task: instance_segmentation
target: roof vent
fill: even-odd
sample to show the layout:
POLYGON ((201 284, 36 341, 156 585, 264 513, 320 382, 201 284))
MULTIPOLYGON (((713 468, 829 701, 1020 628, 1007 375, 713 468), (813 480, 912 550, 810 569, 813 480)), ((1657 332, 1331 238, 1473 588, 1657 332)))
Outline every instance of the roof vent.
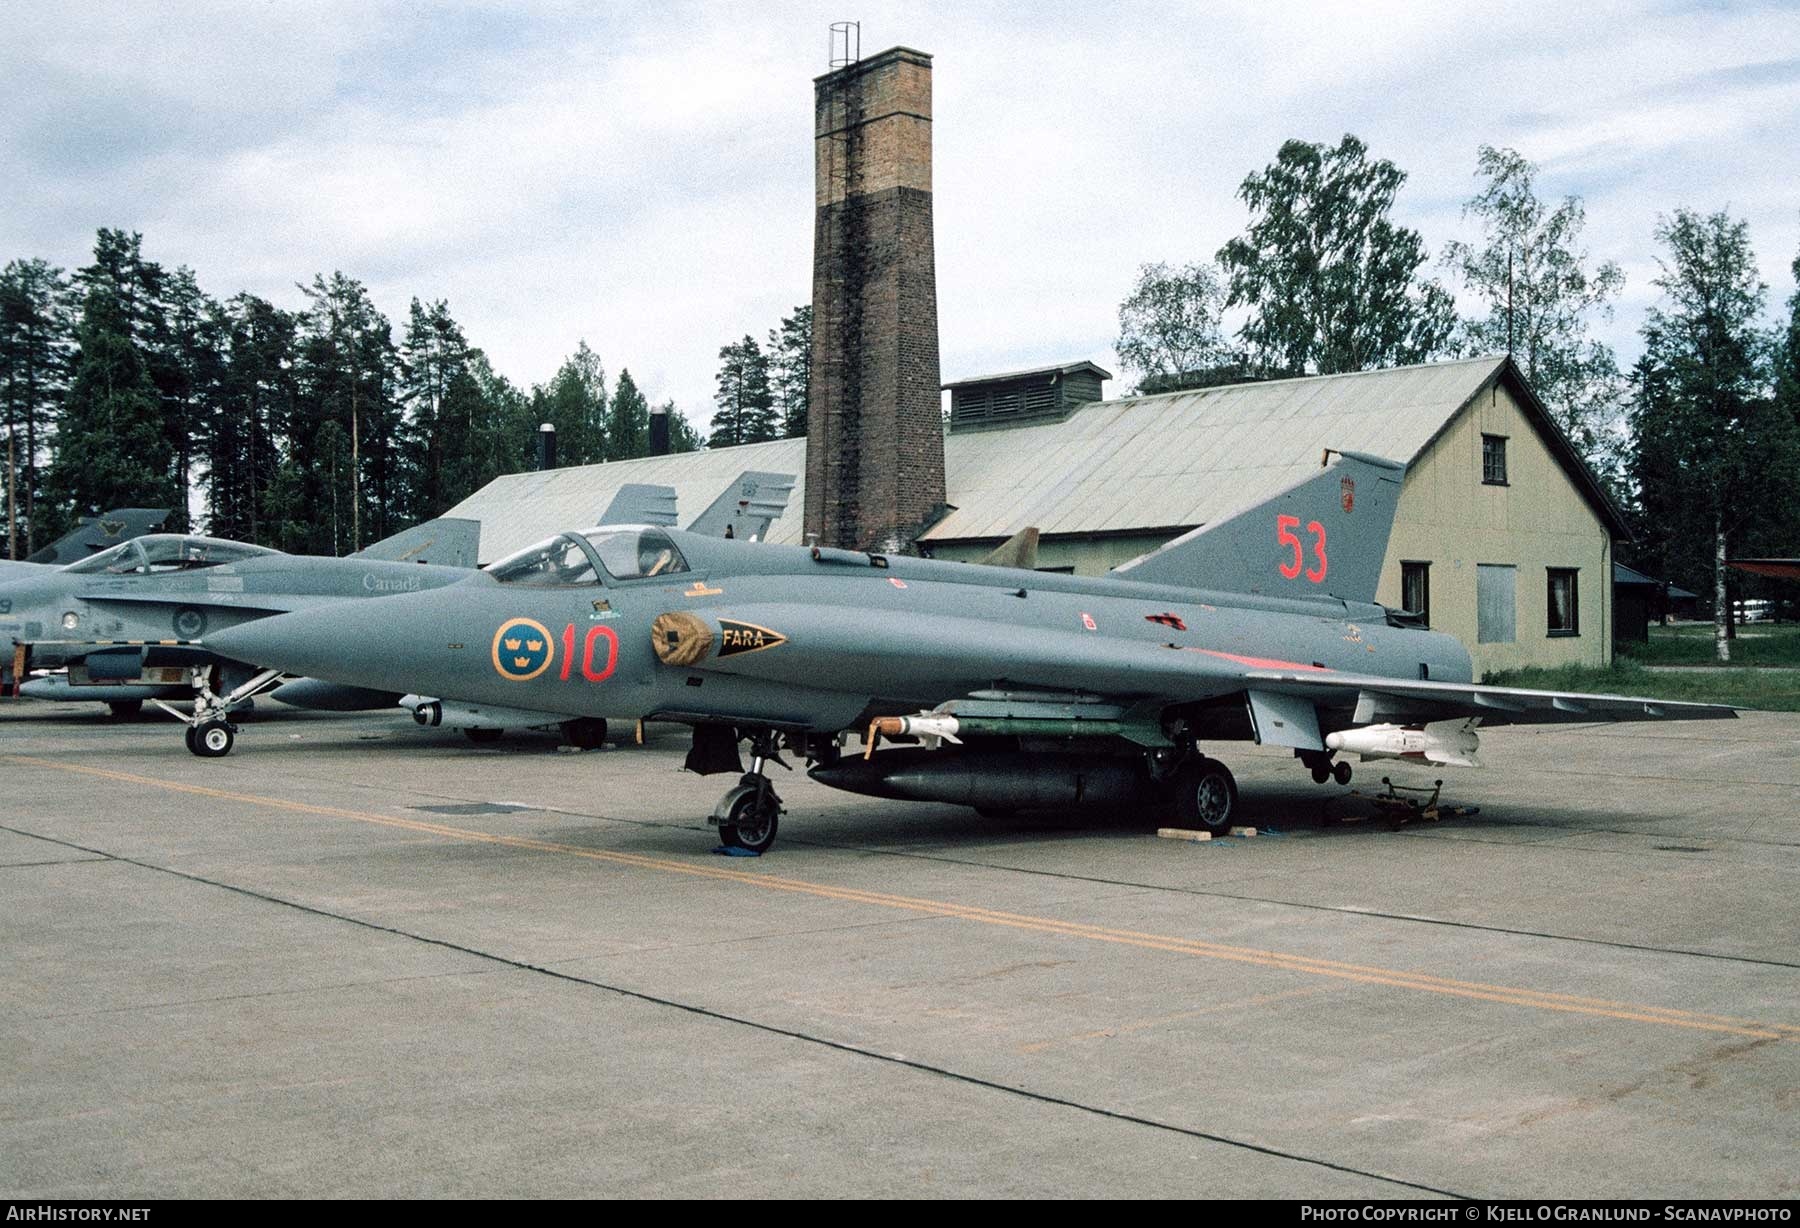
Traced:
POLYGON ((944 385, 951 393, 950 431, 957 432, 1063 420, 1080 404, 1103 399, 1103 382, 1113 374, 1091 362, 1085 361, 973 378, 944 385))

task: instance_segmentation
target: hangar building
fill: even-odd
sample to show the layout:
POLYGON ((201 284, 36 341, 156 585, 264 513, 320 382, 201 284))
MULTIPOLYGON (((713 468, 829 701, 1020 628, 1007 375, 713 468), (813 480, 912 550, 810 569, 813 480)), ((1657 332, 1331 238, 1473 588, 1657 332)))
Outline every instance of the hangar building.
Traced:
MULTIPOLYGON (((1027 525, 1041 530, 1039 567, 1096 575, 1195 527, 1261 501, 1312 473, 1326 448, 1372 453, 1408 463, 1378 599, 1389 605, 1423 611, 1432 626, 1463 639, 1479 672, 1529 665, 1602 664, 1611 660, 1613 542, 1629 535, 1620 516, 1507 357, 1490 357, 1410 367, 1099 400, 1100 368, 1079 363, 954 383, 944 451, 948 512, 922 534, 918 544, 938 558, 973 560, 1027 525)), ((807 440, 793 439, 692 453, 501 477, 447 513, 483 521, 482 557, 489 561, 557 530, 591 523, 625 482, 663 483, 676 488, 685 525, 749 469, 794 474, 799 480, 787 513, 770 528, 769 541, 800 544, 807 440)))

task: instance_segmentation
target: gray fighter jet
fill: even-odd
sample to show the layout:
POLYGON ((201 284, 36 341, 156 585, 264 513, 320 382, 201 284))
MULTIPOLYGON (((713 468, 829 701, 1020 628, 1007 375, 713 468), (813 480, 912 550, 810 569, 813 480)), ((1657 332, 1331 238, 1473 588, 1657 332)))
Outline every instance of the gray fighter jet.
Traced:
POLYGON ((1232 739, 1289 747, 1317 781, 1349 779, 1348 754, 1475 766, 1479 724, 1733 717, 1728 707, 1508 688, 1475 683, 1464 645, 1374 601, 1404 467, 1372 456, 1326 453, 1323 471, 1269 500, 1184 536, 1105 578, 1076 577, 832 549, 724 541, 644 525, 561 534, 448 589, 280 616, 206 637, 213 651, 316 676, 575 715, 632 715, 693 726, 692 771, 743 773, 739 743, 748 740, 753 761, 712 813, 724 841, 761 852, 773 842, 782 805, 764 770, 784 749, 807 757, 819 782, 865 794, 966 804, 986 813, 1036 807, 1145 805, 1216 833, 1230 827, 1237 791, 1231 772, 1201 748, 1232 739), (861 734, 864 755, 840 758, 845 733, 861 734))
POLYGON ((22 681, 31 669, 68 668, 66 678, 52 685, 55 698, 94 698, 129 713, 144 701, 198 694, 192 717, 169 710, 188 724, 188 743, 199 754, 223 754, 235 733, 228 716, 283 676, 253 662, 223 661, 198 642, 207 631, 320 604, 426 590, 467 578, 476 560, 480 524, 466 520, 437 520, 409 529, 344 559, 294 556, 260 546, 192 535, 156 534, 135 538, 72 565, 0 585, 0 643, 13 678, 22 681))
MULTIPOLYGON (((451 696, 385 693, 308 678, 284 685, 275 692, 275 698, 301 706, 337 710, 364 710, 398 704, 422 727, 458 728, 472 741, 484 743, 499 740, 509 728, 557 730, 568 744, 581 749, 595 749, 606 742, 609 728, 606 715, 574 717, 491 702, 471 702, 451 696)), ((793 474, 745 470, 689 526, 689 533, 748 541, 762 540, 770 524, 784 512, 795 481, 793 474)), ((628 484, 619 488, 597 525, 643 524, 667 527, 678 523, 676 491, 666 485, 628 484)))

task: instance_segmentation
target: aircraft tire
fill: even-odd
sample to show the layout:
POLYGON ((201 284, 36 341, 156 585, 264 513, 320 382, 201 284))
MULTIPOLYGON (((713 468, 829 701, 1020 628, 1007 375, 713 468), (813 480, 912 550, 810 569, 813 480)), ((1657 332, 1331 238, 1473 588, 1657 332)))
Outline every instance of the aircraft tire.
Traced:
POLYGON ((1310 769, 1313 783, 1322 785, 1332 778, 1332 768, 1323 764, 1317 764, 1310 769))
POLYGON ((143 700, 123 700, 109 702, 108 707, 113 718, 120 721, 128 721, 137 719, 141 715, 143 704, 143 700))
POLYGON ((1332 776, 1338 785, 1348 785, 1352 777, 1353 772, 1352 765, 1347 762, 1341 761, 1333 765, 1332 776))
POLYGON ((560 729, 564 739, 570 746, 584 750, 599 749, 605 745, 608 730, 607 723, 603 718, 575 718, 561 723, 560 729))
POLYGON ((234 743, 235 734, 231 724, 221 720, 213 720, 196 727, 189 727, 189 750, 199 757, 221 757, 229 753, 234 743))
POLYGON ((477 728, 470 727, 463 730, 466 737, 472 742, 483 744, 497 742, 504 736, 504 729, 487 727, 477 728))
POLYGON ((1216 836, 1227 834, 1232 826, 1237 804, 1238 793, 1234 778, 1223 764, 1207 758, 1200 758, 1182 768, 1174 778, 1176 812, 1183 825, 1201 828, 1216 836))
POLYGON ((760 854, 767 851, 774 844, 778 828, 779 800, 771 788, 764 794, 760 814, 758 810, 758 797, 754 791, 745 791, 733 801, 719 828, 719 837, 722 844, 741 848, 760 854))

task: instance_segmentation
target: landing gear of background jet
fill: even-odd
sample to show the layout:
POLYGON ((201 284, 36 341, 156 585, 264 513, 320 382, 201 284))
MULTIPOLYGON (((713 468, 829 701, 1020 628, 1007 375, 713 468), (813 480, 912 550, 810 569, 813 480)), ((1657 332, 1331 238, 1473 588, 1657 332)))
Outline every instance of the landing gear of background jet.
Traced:
POLYGON ((498 742, 504 735, 504 729, 491 727, 464 727, 463 732, 470 741, 480 744, 498 742))
POLYGON ((229 753, 234 743, 236 727, 227 721, 216 719, 188 728, 186 735, 186 744, 191 753, 201 757, 221 757, 229 753))
POLYGON ((141 700, 110 701, 108 707, 113 718, 122 721, 135 720, 140 716, 143 704, 141 700))
POLYGON ((773 762, 790 771, 789 765, 780 759, 778 737, 772 730, 751 735, 752 761, 748 772, 740 778, 739 785, 726 793, 715 808, 710 820, 719 826, 719 837, 722 844, 742 848, 759 854, 771 847, 777 834, 779 817, 782 812, 781 801, 764 772, 767 763, 773 762))
POLYGON ((1172 783, 1176 813, 1182 825, 1201 828, 1216 836, 1228 833, 1232 824, 1238 793, 1234 778, 1222 763, 1200 756, 1182 765, 1173 776, 1172 783))

